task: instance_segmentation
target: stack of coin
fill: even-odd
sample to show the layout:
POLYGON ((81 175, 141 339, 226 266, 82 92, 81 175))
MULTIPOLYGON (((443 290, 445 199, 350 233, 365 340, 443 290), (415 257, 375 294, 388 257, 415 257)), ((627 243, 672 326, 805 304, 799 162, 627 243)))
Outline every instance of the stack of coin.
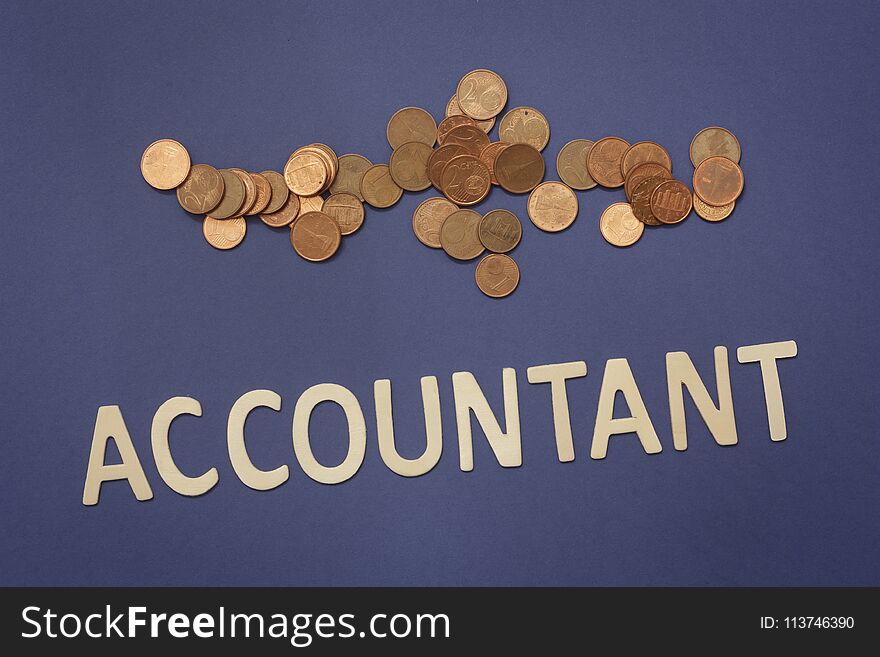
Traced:
POLYGON ((708 127, 697 133, 690 145, 690 158, 695 168, 693 179, 693 205, 698 215, 707 221, 716 222, 725 219, 733 212, 736 200, 742 192, 744 185, 744 176, 739 164, 741 156, 741 148, 738 140, 730 131, 720 127, 708 127))

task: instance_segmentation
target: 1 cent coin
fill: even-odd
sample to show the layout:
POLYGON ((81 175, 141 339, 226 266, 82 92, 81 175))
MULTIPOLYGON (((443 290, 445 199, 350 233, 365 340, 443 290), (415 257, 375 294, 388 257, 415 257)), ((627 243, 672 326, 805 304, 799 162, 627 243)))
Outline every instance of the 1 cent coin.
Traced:
POLYGON ((501 120, 499 127, 499 139, 508 143, 524 143, 533 146, 538 152, 545 148, 549 140, 550 131, 549 124, 542 113, 532 107, 518 107, 508 111, 501 120))
POLYGON ((216 249, 225 250, 231 249, 241 243, 245 236, 246 230, 246 220, 241 216, 230 219, 220 220, 210 216, 206 216, 203 222, 203 234, 207 242, 216 249))
POLYGON ((315 195, 309 196, 300 197, 300 213, 304 214, 308 212, 319 212, 323 210, 325 199, 320 195, 315 195))
POLYGON ((365 172, 372 166, 372 162, 362 155, 356 154, 346 154, 338 158, 338 170, 337 175, 330 187, 330 193, 337 193, 344 192, 356 195, 360 200, 364 200, 361 195, 360 188, 361 181, 365 172))
POLYGON ((507 296, 515 290, 520 280, 520 273, 518 267, 513 259, 506 255, 494 253, 488 255, 480 261, 476 268, 475 275, 476 284, 483 293, 490 297, 499 298, 507 296))
POLYGON ((497 185, 498 182, 494 172, 495 162, 499 153, 511 145, 507 143, 499 141, 500 142, 492 142, 484 148, 479 157, 489 170, 491 183, 497 185))
POLYGON ((442 224, 440 232, 440 242, 443 249, 449 256, 459 260, 470 260, 479 256, 484 250, 478 234, 481 215, 473 210, 461 209, 450 214, 442 224))
POLYGON ((573 189, 586 190, 596 186, 596 183, 589 174, 586 164, 587 156, 594 143, 592 140, 582 139, 577 139, 566 143, 557 155, 556 164, 557 173, 562 181, 573 189))
POLYGON ((743 172, 735 162, 723 156, 712 156, 702 161, 697 167, 693 176, 693 182, 694 192, 709 205, 718 206, 726 205, 736 200, 742 192, 744 183, 743 172))
POLYGON ((508 192, 520 194, 528 192, 535 188, 543 179, 545 170, 545 164, 543 158, 538 150, 527 144, 513 144, 501 152, 496 158, 494 172, 499 185, 508 192))
POLYGON ((290 191, 300 196, 312 196, 319 193, 328 181, 330 174, 329 163, 317 153, 311 150, 301 150, 292 155, 286 164, 284 170, 285 181, 290 191))
POLYGON ((394 182, 404 190, 417 192, 426 189, 432 184, 428 174, 428 160, 435 151, 429 145, 416 141, 403 143, 392 153, 389 164, 389 171, 394 182))
POLYGON ((262 222, 268 226, 275 228, 281 228, 289 225, 295 220, 299 213, 301 208, 299 197, 288 190, 285 184, 285 190, 288 194, 284 204, 276 211, 272 213, 263 212, 259 215, 262 222))
POLYGON ((615 203, 607 208, 603 213, 600 219, 600 231, 603 237, 608 243, 618 247, 625 247, 630 246, 639 240, 644 230, 644 224, 634 216, 630 203, 615 203))
POLYGON ((188 212, 195 214, 207 214, 219 204, 222 198, 224 190, 223 176, 212 166, 204 164, 196 164, 191 167, 185 180, 176 188, 176 196, 181 207, 188 212))
POLYGON ((723 206, 711 206, 707 204, 695 194, 693 196, 693 203, 694 209, 698 215, 706 221, 717 222, 726 218, 733 212, 735 205, 735 201, 723 206))
POLYGON ((441 226, 448 216, 460 209, 446 198, 433 197, 427 199, 420 204, 413 213, 412 222, 413 230, 418 240, 425 245, 432 248, 441 248, 440 235, 441 226))
POLYGON ((146 182, 156 189, 167 190, 175 188, 185 180, 190 170, 191 162, 188 152, 183 145, 173 139, 161 139, 154 142, 147 147, 142 155, 140 164, 141 172, 146 182))
POLYGON ((331 257, 338 249, 341 242, 341 233, 338 225, 333 218, 322 212, 307 212, 299 217, 292 225, 290 239, 295 252, 305 259, 314 262, 324 261, 331 257))
POLYGON ((249 215, 258 215, 265 210, 271 198, 272 190, 268 180, 260 174, 251 172, 249 174, 256 187, 256 198, 248 212, 249 215))
POLYGON ((656 163, 649 162, 644 164, 638 165, 632 168, 626 178, 624 186, 625 193, 628 199, 632 201, 633 192, 636 186, 648 178, 658 176, 664 179, 672 179, 671 172, 661 165, 656 163))
POLYGON ((211 217, 215 219, 227 219, 238 214, 243 204, 245 196, 245 191, 244 184, 241 177, 231 170, 227 169, 223 169, 219 171, 223 179, 224 187, 223 197, 220 202, 211 212, 211 217))
POLYGON ((651 162, 659 164, 671 172, 672 170, 672 161, 667 151, 657 143, 649 141, 642 141, 632 145, 625 151, 621 163, 621 173, 625 179, 632 169, 641 164, 651 162))
POLYGON ((242 215, 250 214, 250 209, 256 199, 257 194, 256 185, 249 173, 239 168, 230 168, 230 170, 240 177, 245 189, 245 195, 237 214, 242 215))
POLYGON ((686 185, 677 180, 666 180, 657 186, 651 194, 650 203, 651 212, 656 219, 665 224, 673 224, 681 222, 688 216, 692 208, 692 193, 686 185))
POLYGON ((662 223, 653 215, 650 202, 654 189, 667 179, 660 176, 655 176, 644 180, 634 189, 631 204, 632 212, 637 219, 646 225, 657 226, 662 223))
POLYGON ((741 157, 741 147, 737 138, 727 129, 720 127, 709 127, 699 131, 690 144, 690 158, 695 168, 709 157, 722 156, 738 164, 741 157))
POLYGON ((516 215, 506 209, 496 209, 485 214, 480 221, 478 234, 480 241, 487 250, 496 253, 505 253, 514 249, 521 240, 522 232, 522 225, 516 215))
POLYGON ((466 74, 460 81, 456 90, 456 95, 460 109, 465 114, 476 120, 487 120, 496 116, 500 113, 507 101, 507 88, 502 78, 495 72, 485 69, 477 69, 466 74))
POLYGON ((400 200, 403 190, 395 183, 390 174, 388 166, 383 164, 372 165, 364 174, 361 183, 361 194, 366 202, 376 208, 386 208, 392 206, 400 200))
POLYGON ((433 147, 437 134, 437 126, 435 120, 426 110, 415 107, 406 107, 396 111, 389 121, 386 130, 387 139, 392 149, 396 149, 404 142, 418 141, 433 147))
POLYGON ((576 218, 578 213, 578 201, 573 191, 563 183, 552 181, 539 184, 529 196, 527 207, 529 217, 535 226, 542 230, 549 232, 559 232, 570 226, 576 218))
POLYGON ((610 188, 621 187, 624 183, 624 178, 621 172, 621 162, 625 152, 631 144, 620 138, 616 137, 606 137, 594 143, 588 154, 587 161, 587 167, 591 177, 600 185, 610 188))
POLYGON ((339 192, 329 196, 323 205, 322 211, 333 218, 339 226, 342 235, 349 235, 355 232, 362 226, 365 214, 363 205, 357 196, 346 192, 339 192))
POLYGON ((286 204, 290 191, 282 175, 276 171, 268 170, 260 173, 269 183, 272 191, 269 203, 263 211, 266 214, 271 214, 279 211, 286 204))

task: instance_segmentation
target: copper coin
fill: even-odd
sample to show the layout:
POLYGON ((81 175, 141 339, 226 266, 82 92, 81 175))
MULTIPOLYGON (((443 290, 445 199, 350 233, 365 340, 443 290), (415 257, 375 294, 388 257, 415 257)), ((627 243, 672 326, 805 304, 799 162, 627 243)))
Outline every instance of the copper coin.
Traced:
POLYGON ((476 121, 463 114, 456 115, 448 116, 442 120, 437 129, 437 143, 442 146, 443 145, 448 134, 454 128, 464 125, 469 125, 477 127, 476 121))
POLYGON ((341 242, 341 233, 338 225, 334 219, 323 212, 313 211, 301 215, 292 225, 290 239, 294 249, 302 258, 314 262, 325 261, 337 252, 341 242))
POLYGON ((656 187, 652 193, 650 200, 650 206, 651 212, 656 219, 665 224, 673 224, 681 222, 689 215, 692 208, 692 194, 689 188, 683 183, 677 180, 666 180, 656 187))
POLYGON ((437 126, 435 120, 426 110, 415 107, 408 107, 398 110, 389 120, 386 130, 387 139, 392 149, 396 149, 404 142, 418 141, 433 147, 437 134, 437 126))
POLYGON ((487 135, 476 126, 468 125, 461 125, 451 130, 446 136, 444 145, 458 145, 466 149, 469 154, 478 158, 485 147, 489 145, 489 139, 487 135))
POLYGON ((660 176, 655 176, 646 179, 639 183, 634 190, 631 205, 634 216, 641 222, 647 225, 656 226, 662 223, 652 214, 650 199, 655 188, 667 179, 660 176))
POLYGON ((196 164, 191 167, 185 180, 176 188, 176 196, 181 207, 188 212, 195 214, 207 214, 219 204, 222 198, 224 189, 223 177, 214 167, 204 164, 196 164))
POLYGON ((638 165, 650 162, 656 163, 661 165, 671 172, 672 170, 672 161, 667 151, 657 143, 649 141, 642 141, 634 144, 625 151, 621 163, 621 172, 624 178, 628 177, 629 172, 638 165))
POLYGON ((587 169, 586 162, 587 156, 594 143, 592 140, 582 139, 577 139, 566 143, 557 155, 556 164, 557 173, 562 181, 573 189, 586 190, 596 186, 596 182, 592 178, 587 169))
POLYGON ((514 144, 504 150, 496 157, 494 172, 500 186, 507 191, 513 193, 526 193, 535 188, 544 178, 545 166, 543 158, 538 150, 527 144, 514 144))
POLYGON ((349 235, 355 232, 362 226, 365 214, 363 205, 357 196, 346 192, 340 192, 330 195, 323 205, 322 211, 333 218, 339 226, 342 235, 349 235))
POLYGON ((395 183, 390 174, 388 165, 378 164, 372 166, 365 172, 361 182, 361 194, 366 202, 376 208, 387 208, 398 202, 404 191, 395 183))
POLYGON ((322 212, 325 200, 321 195, 314 195, 312 196, 300 197, 300 214, 304 214, 308 212, 322 212))
POLYGON ((264 211, 271 199, 272 190, 268 180, 260 174, 256 173, 250 172, 250 176, 256 187, 256 198, 248 212, 249 215, 257 215, 264 211))
POLYGON ((518 107, 508 111, 501 120, 498 133, 500 140, 509 143, 524 143, 532 146, 539 151, 543 150, 549 141, 550 131, 549 124, 542 113, 532 107, 518 107))
POLYGON ((427 169, 429 157, 435 152, 432 147, 421 142, 414 142, 403 143, 393 152, 389 162, 389 172, 395 183, 403 189, 409 191, 421 191, 428 188, 431 184, 427 169))
POLYGON ((470 155, 464 155, 452 159, 444 168, 441 174, 441 184, 444 194, 453 202, 459 205, 473 205, 483 200, 489 192, 491 184, 488 168, 477 158, 470 155))
POLYGON ((241 243, 245 236, 246 230, 246 220, 241 216, 230 219, 220 220, 210 216, 206 216, 203 222, 203 234, 207 242, 216 249, 225 250, 231 249, 241 243))
POLYGON ((460 81, 456 90, 456 95, 460 109, 465 114, 476 120, 487 120, 496 116, 500 113, 507 101, 507 88, 502 78, 495 72, 485 69, 477 69, 466 74, 460 81))
POLYGON ((337 175, 329 189, 331 193, 339 193, 344 192, 353 194, 363 201, 360 190, 360 184, 364 174, 372 165, 372 162, 362 155, 354 154, 347 154, 339 157, 338 162, 339 169, 337 175))
POLYGON ((310 150, 303 150, 293 154, 284 167, 284 177, 289 190, 301 197, 316 195, 321 191, 329 179, 331 171, 325 159, 318 154, 310 150))
POLYGON ((522 226, 517 216, 508 210, 502 209, 497 209, 484 214, 480 222, 478 234, 480 241, 487 250, 496 253, 505 253, 514 249, 520 242, 522 235, 522 226))
POLYGON ((520 278, 520 273, 518 267, 513 259, 506 255, 495 253, 488 255, 479 262, 475 271, 475 280, 478 287, 483 293, 492 298, 500 298, 505 297, 512 293, 518 285, 520 278))
MULTIPOLYGON (((445 115, 447 117, 458 115, 468 116, 461 111, 457 98, 454 94, 446 106, 445 115)), ((486 133, 490 132, 496 121, 495 116, 490 119, 482 121, 476 121, 476 125, 486 133)))
POLYGON ((607 208, 603 213, 600 219, 600 231, 603 237, 608 243, 618 247, 625 247, 630 246, 639 240, 644 231, 644 224, 635 217, 631 206, 627 203, 615 203, 607 208))
POLYGON ((708 127, 697 133, 690 145, 690 158, 695 168, 709 157, 722 156, 738 164, 741 157, 741 147, 739 141, 730 131, 720 127, 708 127))
POLYGON ((672 173, 661 165, 656 163, 645 163, 634 167, 630 170, 629 174, 626 178, 624 188, 627 198, 631 201, 633 192, 636 186, 644 180, 651 177, 658 176, 664 179, 672 179, 672 173))
POLYGON ((479 157, 489 170, 491 183, 497 185, 498 182, 494 172, 495 162, 498 155, 505 149, 511 145, 505 142, 497 141, 499 142, 492 142, 484 148, 479 157))
POLYGON ((630 145, 623 139, 616 137, 606 137, 594 143, 587 156, 587 168, 592 178, 600 185, 610 188, 621 187, 624 183, 624 178, 621 172, 621 162, 623 155, 630 145))
POLYGON ((191 164, 190 157, 185 147, 177 141, 170 139, 161 139, 154 142, 147 147, 142 155, 140 166, 142 175, 147 183, 156 189, 167 190, 175 188, 185 180, 189 172, 191 164))
POLYGON ((440 234, 441 247, 449 256, 459 260, 470 260, 477 257, 484 252, 484 248, 479 239, 478 231, 481 215, 473 210, 461 209, 450 214, 441 225, 440 234))
POLYGON ((239 168, 230 168, 230 170, 240 177, 245 188, 245 196, 241 206, 236 214, 240 215, 247 215, 256 198, 257 193, 255 184, 249 173, 239 168))
POLYGON ((733 212, 735 205, 735 201, 723 206, 718 207, 708 205, 695 194, 693 196, 693 203, 694 209, 698 215, 706 221, 717 222, 726 218, 733 212))
POLYGON ((570 226, 576 218, 578 213, 578 201, 573 191, 567 186, 560 182, 550 181, 538 185, 530 194, 527 205, 528 215, 535 226, 542 230, 549 232, 559 232, 570 226))
POLYGON ((278 228, 290 225, 297 217, 301 209, 300 200, 298 196, 288 191, 285 185, 285 191, 289 192, 284 204, 275 213, 260 213, 260 218, 263 223, 273 228, 278 228))
POLYGON ((433 197, 427 199, 420 204, 413 213, 412 222, 413 230, 418 240, 425 245, 432 248, 441 248, 440 231, 442 224, 449 215, 460 209, 447 199, 439 197, 433 197))
POLYGON ((316 193, 321 194, 327 190, 332 183, 337 171, 338 165, 338 161, 334 151, 324 144, 311 144, 298 148, 291 156, 289 161, 302 154, 310 154, 318 157, 322 164, 326 175, 323 183, 321 187, 316 193))
POLYGON ((442 192, 441 179, 442 172, 448 162, 456 157, 469 154, 467 149, 457 144, 449 144, 442 146, 432 153, 427 162, 427 169, 429 178, 436 189, 442 192))
POLYGON ((334 150, 327 145, 322 143, 314 143, 310 145, 324 152, 329 157, 331 168, 331 178, 334 180, 337 174, 339 165, 338 162, 338 157, 334 150))
POLYGON ((220 173, 223 179, 224 185, 224 189, 223 196, 220 202, 211 212, 211 216, 215 219, 227 219, 236 215, 239 211, 243 203, 245 196, 245 189, 243 181, 236 173, 228 169, 221 169, 220 173))
POLYGON ((736 200, 742 192, 744 184, 743 172, 736 163, 722 156, 714 156, 708 158, 699 164, 695 170, 693 177, 694 192, 709 205, 718 206, 726 205, 736 200))
POLYGON ((272 191, 269 203, 263 211, 266 214, 271 214, 279 211, 286 204, 290 191, 286 184, 284 177, 279 172, 268 170, 260 173, 270 184, 272 191))

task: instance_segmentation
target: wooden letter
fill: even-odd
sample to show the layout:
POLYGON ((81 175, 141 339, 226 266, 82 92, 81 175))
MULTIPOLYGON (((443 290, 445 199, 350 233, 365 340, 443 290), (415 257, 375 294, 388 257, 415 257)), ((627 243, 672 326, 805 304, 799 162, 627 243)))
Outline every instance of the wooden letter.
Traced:
POLYGON ((452 375, 460 453, 460 470, 465 471, 473 471, 473 451, 470 412, 472 410, 492 449, 500 465, 504 467, 517 467, 522 464, 522 460, 518 400, 515 369, 505 367, 502 372, 505 419, 507 433, 503 433, 488 403, 472 373, 468 372, 457 372, 452 375))
POLYGON ((233 468, 241 481, 247 486, 255 490, 264 491, 278 487, 289 479, 289 467, 285 464, 266 472, 254 466, 247 452, 244 433, 245 422, 251 411, 259 407, 266 407, 280 412, 282 400, 279 394, 270 390, 253 390, 242 395, 233 405, 228 416, 227 433, 228 452, 233 468))
POLYGON ((530 384, 551 383, 551 400, 558 457, 560 462, 570 462, 575 458, 566 387, 566 381, 571 378, 585 377, 587 373, 587 367, 584 361, 572 362, 534 366, 527 369, 527 377, 530 384))
POLYGON ((745 346, 737 348, 737 358, 740 363, 760 362, 771 441, 784 441, 787 436, 784 407, 776 360, 782 358, 789 358, 797 356, 797 346, 794 340, 788 341, 745 346))
POLYGON ((216 485, 219 478, 217 469, 213 467, 198 477, 190 477, 182 473, 177 467, 170 452, 169 439, 169 428, 174 419, 181 415, 192 415, 198 417, 202 415, 201 404, 191 397, 175 397, 168 400, 157 409, 152 422, 151 439, 154 458, 160 475, 165 483, 174 491, 185 496, 196 496, 204 494, 216 485))
POLYGON ((437 378, 433 376, 420 378, 424 411, 427 447, 420 457, 411 460, 401 457, 395 448, 390 380, 377 380, 374 384, 374 392, 379 450, 383 461, 393 472, 405 477, 413 477, 425 474, 438 464, 442 451, 442 431, 439 394, 437 378))

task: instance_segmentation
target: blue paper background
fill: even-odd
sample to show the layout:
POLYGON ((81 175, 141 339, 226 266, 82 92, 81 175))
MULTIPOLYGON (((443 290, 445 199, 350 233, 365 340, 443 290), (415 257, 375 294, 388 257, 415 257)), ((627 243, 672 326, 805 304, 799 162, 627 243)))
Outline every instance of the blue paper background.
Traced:
MULTIPOLYGON (((876 178, 879 152, 877 3, 510 3, 440 2, 6 3, 0 23, 0 178, 4 189, 0 293, 2 441, 0 583, 32 585, 252 584, 277 585, 706 585, 880 584, 878 490, 876 178), (368 210, 365 225, 330 262, 315 266, 295 256, 286 234, 249 219, 246 241, 231 253, 213 251, 173 196, 147 187, 137 168, 143 147, 160 136, 180 139, 196 161, 255 170, 281 167, 294 147, 314 141, 387 162, 386 121, 399 106, 422 105, 439 118, 462 73, 491 67, 507 80, 510 106, 535 105, 551 122, 547 178, 555 178, 555 154, 569 139, 613 135, 665 144, 680 178, 690 183, 689 141, 705 125, 729 126, 742 141, 746 189, 729 221, 710 225, 694 215, 675 228, 648 231, 634 249, 614 250, 598 236, 598 215, 623 192, 598 189, 578 194, 581 215, 564 234, 542 234, 526 219, 525 200, 495 189, 481 209, 509 207, 524 220, 524 238, 514 255, 523 273, 519 290, 503 302, 486 299, 473 284, 473 268, 419 245, 410 228, 412 209, 432 192, 409 194, 389 211, 368 210), (319 382, 337 382, 356 392, 368 420, 368 455, 358 475, 344 485, 324 486, 307 479, 294 459, 289 431, 293 407, 302 389, 319 382), (688 401, 691 447, 683 454, 672 450, 664 365, 665 351, 687 350, 713 390, 712 347, 729 347, 740 445, 719 449, 688 401), (503 366, 518 369, 524 466, 499 468, 476 425, 475 471, 459 471, 451 372, 472 370, 499 414, 503 366), (606 461, 591 461, 589 446, 604 361, 628 357, 665 449, 646 456, 633 436, 613 438, 606 461), (418 378, 433 373, 441 381, 444 457, 429 475, 408 481, 388 471, 378 456, 371 383, 392 378, 398 442, 406 456, 419 454, 424 438, 418 378), (124 482, 107 484, 98 507, 80 505, 96 407, 119 403, 156 497, 138 504, 124 482), (270 388, 284 397, 282 412, 257 411, 248 422, 249 451, 262 468, 289 463, 291 480, 272 492, 253 492, 236 480, 225 451, 226 412, 240 393, 270 388), (199 398, 205 415, 176 421, 171 440, 180 468, 194 475, 216 465, 221 483, 202 499, 182 498, 161 483, 150 453, 149 426, 156 407, 174 394, 199 398), (563 465, 556 460, 548 388, 526 383, 526 366, 584 358, 591 374, 568 384, 577 460, 563 465), (769 441, 759 366, 735 363, 739 345, 796 339, 800 355, 779 363, 790 438, 769 441)), ((330 465, 345 454, 343 413, 322 405, 311 421, 315 453, 330 465)))

